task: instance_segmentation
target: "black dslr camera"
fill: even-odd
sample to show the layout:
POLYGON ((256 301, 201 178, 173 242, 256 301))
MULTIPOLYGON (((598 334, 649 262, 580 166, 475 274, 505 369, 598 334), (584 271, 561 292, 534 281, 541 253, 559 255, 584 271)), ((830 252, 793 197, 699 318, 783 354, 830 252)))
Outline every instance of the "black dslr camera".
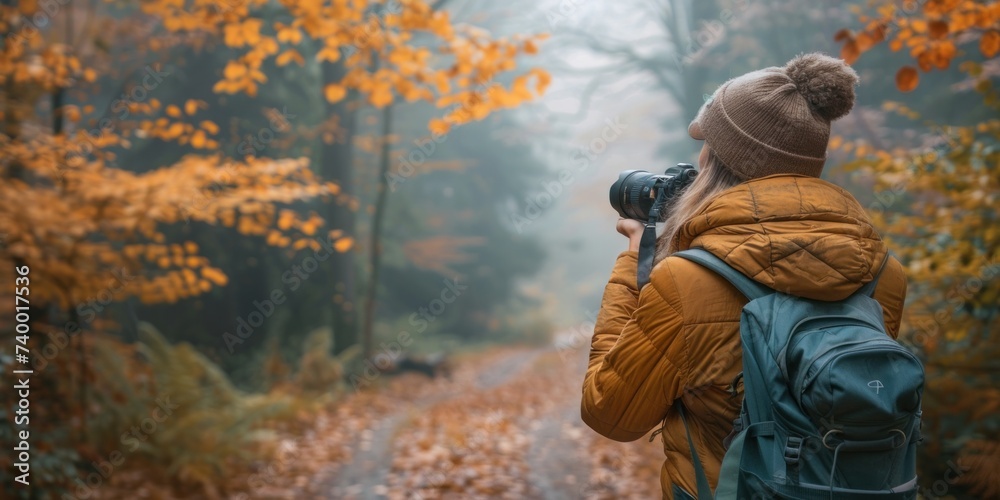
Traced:
POLYGON ((638 285, 640 289, 647 283, 652 266, 656 236, 655 232, 656 224, 680 195, 694 180, 698 171, 690 164, 680 163, 673 167, 669 167, 662 176, 641 170, 628 170, 621 173, 610 189, 610 204, 624 218, 639 220, 646 225, 640 242, 638 276, 638 285))
POLYGON ((634 219, 645 222, 650 218, 651 211, 657 203, 661 204, 660 211, 679 197, 680 193, 692 183, 698 173, 692 165, 684 163, 680 163, 673 167, 669 167, 662 176, 641 170, 628 170, 621 172, 618 179, 612 185, 610 191, 610 202, 613 208, 624 218, 634 219))

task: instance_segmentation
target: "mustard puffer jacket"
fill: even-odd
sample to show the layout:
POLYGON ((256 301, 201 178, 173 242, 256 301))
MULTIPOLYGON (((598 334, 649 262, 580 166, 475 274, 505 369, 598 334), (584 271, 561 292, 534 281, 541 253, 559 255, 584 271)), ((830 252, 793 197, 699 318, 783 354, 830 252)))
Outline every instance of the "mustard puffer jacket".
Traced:
MULTIPOLYGON (((693 440, 712 488, 716 486, 724 448, 722 443, 737 416, 742 396, 732 398, 727 389, 742 368, 739 328, 740 313, 747 300, 723 278, 691 261, 668 256, 653 268, 649 283, 640 293, 636 286, 637 252, 623 252, 617 259, 597 318, 583 390, 582 419, 595 431, 615 441, 634 441, 662 423, 662 445, 666 456, 660 479, 664 498, 674 498, 674 485, 689 493, 696 492, 695 475, 683 424, 674 403, 681 400, 686 408, 693 440)), ((677 249, 702 247, 754 280, 781 292, 811 299, 833 301, 844 299, 874 278, 888 250, 858 201, 845 190, 818 178, 793 175, 776 175, 746 182, 720 193, 706 208, 684 224, 678 236, 677 249)), ((883 308, 885 326, 892 337, 897 335, 906 292, 905 274, 899 262, 890 257, 880 277, 874 296, 883 308)))

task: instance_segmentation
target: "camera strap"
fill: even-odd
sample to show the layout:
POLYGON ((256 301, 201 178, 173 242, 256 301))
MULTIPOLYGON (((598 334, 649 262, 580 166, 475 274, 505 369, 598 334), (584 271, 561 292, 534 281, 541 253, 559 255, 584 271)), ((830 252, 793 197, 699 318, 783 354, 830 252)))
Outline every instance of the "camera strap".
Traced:
POLYGON ((640 244, 638 261, 637 284, 640 291, 648 282, 653 264, 655 254, 656 238, 656 222, 647 222, 641 237, 640 244))
POLYGON ((666 199, 663 189, 659 189, 654 203, 650 210, 640 241, 637 272, 637 281, 638 289, 641 290, 649 281, 650 276, 656 251, 656 225, 660 218, 661 212, 666 203, 666 199))

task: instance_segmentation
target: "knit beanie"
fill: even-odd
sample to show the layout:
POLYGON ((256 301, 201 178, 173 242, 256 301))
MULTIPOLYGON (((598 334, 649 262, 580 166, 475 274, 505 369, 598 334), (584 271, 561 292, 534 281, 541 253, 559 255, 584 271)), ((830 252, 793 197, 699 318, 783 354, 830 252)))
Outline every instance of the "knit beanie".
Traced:
POLYGON ((819 177, 825 162, 831 122, 845 115, 852 109, 855 98, 854 88, 859 80, 854 70, 841 60, 818 53, 812 53, 795 57, 783 67, 771 67, 749 73, 725 82, 703 106, 688 130, 694 139, 704 139, 723 164, 744 181, 776 174, 800 174, 819 177))

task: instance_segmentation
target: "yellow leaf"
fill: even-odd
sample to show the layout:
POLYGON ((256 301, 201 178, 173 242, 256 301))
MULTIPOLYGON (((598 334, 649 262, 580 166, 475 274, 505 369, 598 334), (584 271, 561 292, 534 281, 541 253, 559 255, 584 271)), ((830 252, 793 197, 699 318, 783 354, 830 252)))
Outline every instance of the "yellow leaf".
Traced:
POLYGON ((214 122, 206 120, 201 122, 201 128, 208 132, 210 134, 218 134, 219 128, 214 122))
POLYGON ((269 245, 276 246, 279 240, 281 239, 282 235, 280 232, 273 230, 268 233, 265 242, 269 245))
POLYGON ((63 115, 68 121, 72 122, 76 122, 80 120, 81 116, 80 110, 77 106, 73 105, 68 105, 63 108, 63 115))
POLYGON ((337 251, 342 253, 346 252, 352 248, 354 243, 353 238, 348 236, 338 240, 334 243, 334 247, 337 251))
POLYGON ((324 91, 326 99, 331 103, 335 103, 341 100, 345 97, 347 92, 345 88, 338 84, 331 84, 327 85, 324 91))
POLYGON ((178 118, 182 115, 179 107, 172 104, 166 107, 166 114, 171 117, 178 118))
POLYGON ((536 76, 537 80, 536 91, 539 94, 543 94, 551 82, 551 75, 546 71, 540 69, 536 69, 532 71, 536 76))
POLYGON ((247 71, 247 67, 245 65, 238 63, 234 61, 229 61, 223 71, 223 76, 228 80, 235 80, 245 75, 247 71))
POLYGON ((258 19, 248 19, 242 26, 243 30, 242 31, 243 36, 247 44, 252 46, 258 44, 261 40, 260 29, 262 21, 258 19))
POLYGON ((172 124, 166 131, 167 138, 174 138, 178 137, 183 134, 186 126, 182 123, 177 122, 172 124))
POLYGON ((369 96, 369 102, 374 106, 378 108, 384 107, 392 103, 393 97, 391 90, 379 88, 369 96))
POLYGON ((341 56, 340 51, 333 47, 327 46, 318 51, 316 58, 320 62, 324 61, 335 62, 339 60, 341 56))
POLYGON ((201 271, 202 276, 213 283, 219 286, 223 286, 227 284, 228 280, 227 276, 220 270, 216 268, 208 267, 204 267, 201 271))
POLYGON ((192 136, 190 141, 192 146, 199 149, 204 148, 206 144, 206 136, 203 130, 197 130, 192 136))
POLYGON ((198 106, 197 101, 188 99, 185 104, 185 112, 189 115, 193 115, 197 112, 198 106))
POLYGON ((240 26, 233 24, 226 24, 224 27, 224 43, 230 47, 242 47, 245 43, 244 37, 240 26))
POLYGON ((290 228, 293 224, 295 219, 295 215, 294 211, 288 210, 282 210, 280 214, 277 222, 278 228, 282 230, 286 230, 290 228))
POLYGON ((302 35, 301 31, 295 28, 287 27, 286 28, 279 30, 277 35, 277 39, 279 42, 286 43, 297 44, 301 41, 302 35))
POLYGON ((450 124, 444 120, 435 118, 429 121, 428 126, 431 132, 435 134, 442 135, 447 134, 450 129, 450 124))
POLYGON ((300 53, 293 49, 288 49, 277 57, 274 62, 279 66, 283 66, 286 65, 290 62, 297 62, 300 66, 304 65, 304 60, 300 53))

